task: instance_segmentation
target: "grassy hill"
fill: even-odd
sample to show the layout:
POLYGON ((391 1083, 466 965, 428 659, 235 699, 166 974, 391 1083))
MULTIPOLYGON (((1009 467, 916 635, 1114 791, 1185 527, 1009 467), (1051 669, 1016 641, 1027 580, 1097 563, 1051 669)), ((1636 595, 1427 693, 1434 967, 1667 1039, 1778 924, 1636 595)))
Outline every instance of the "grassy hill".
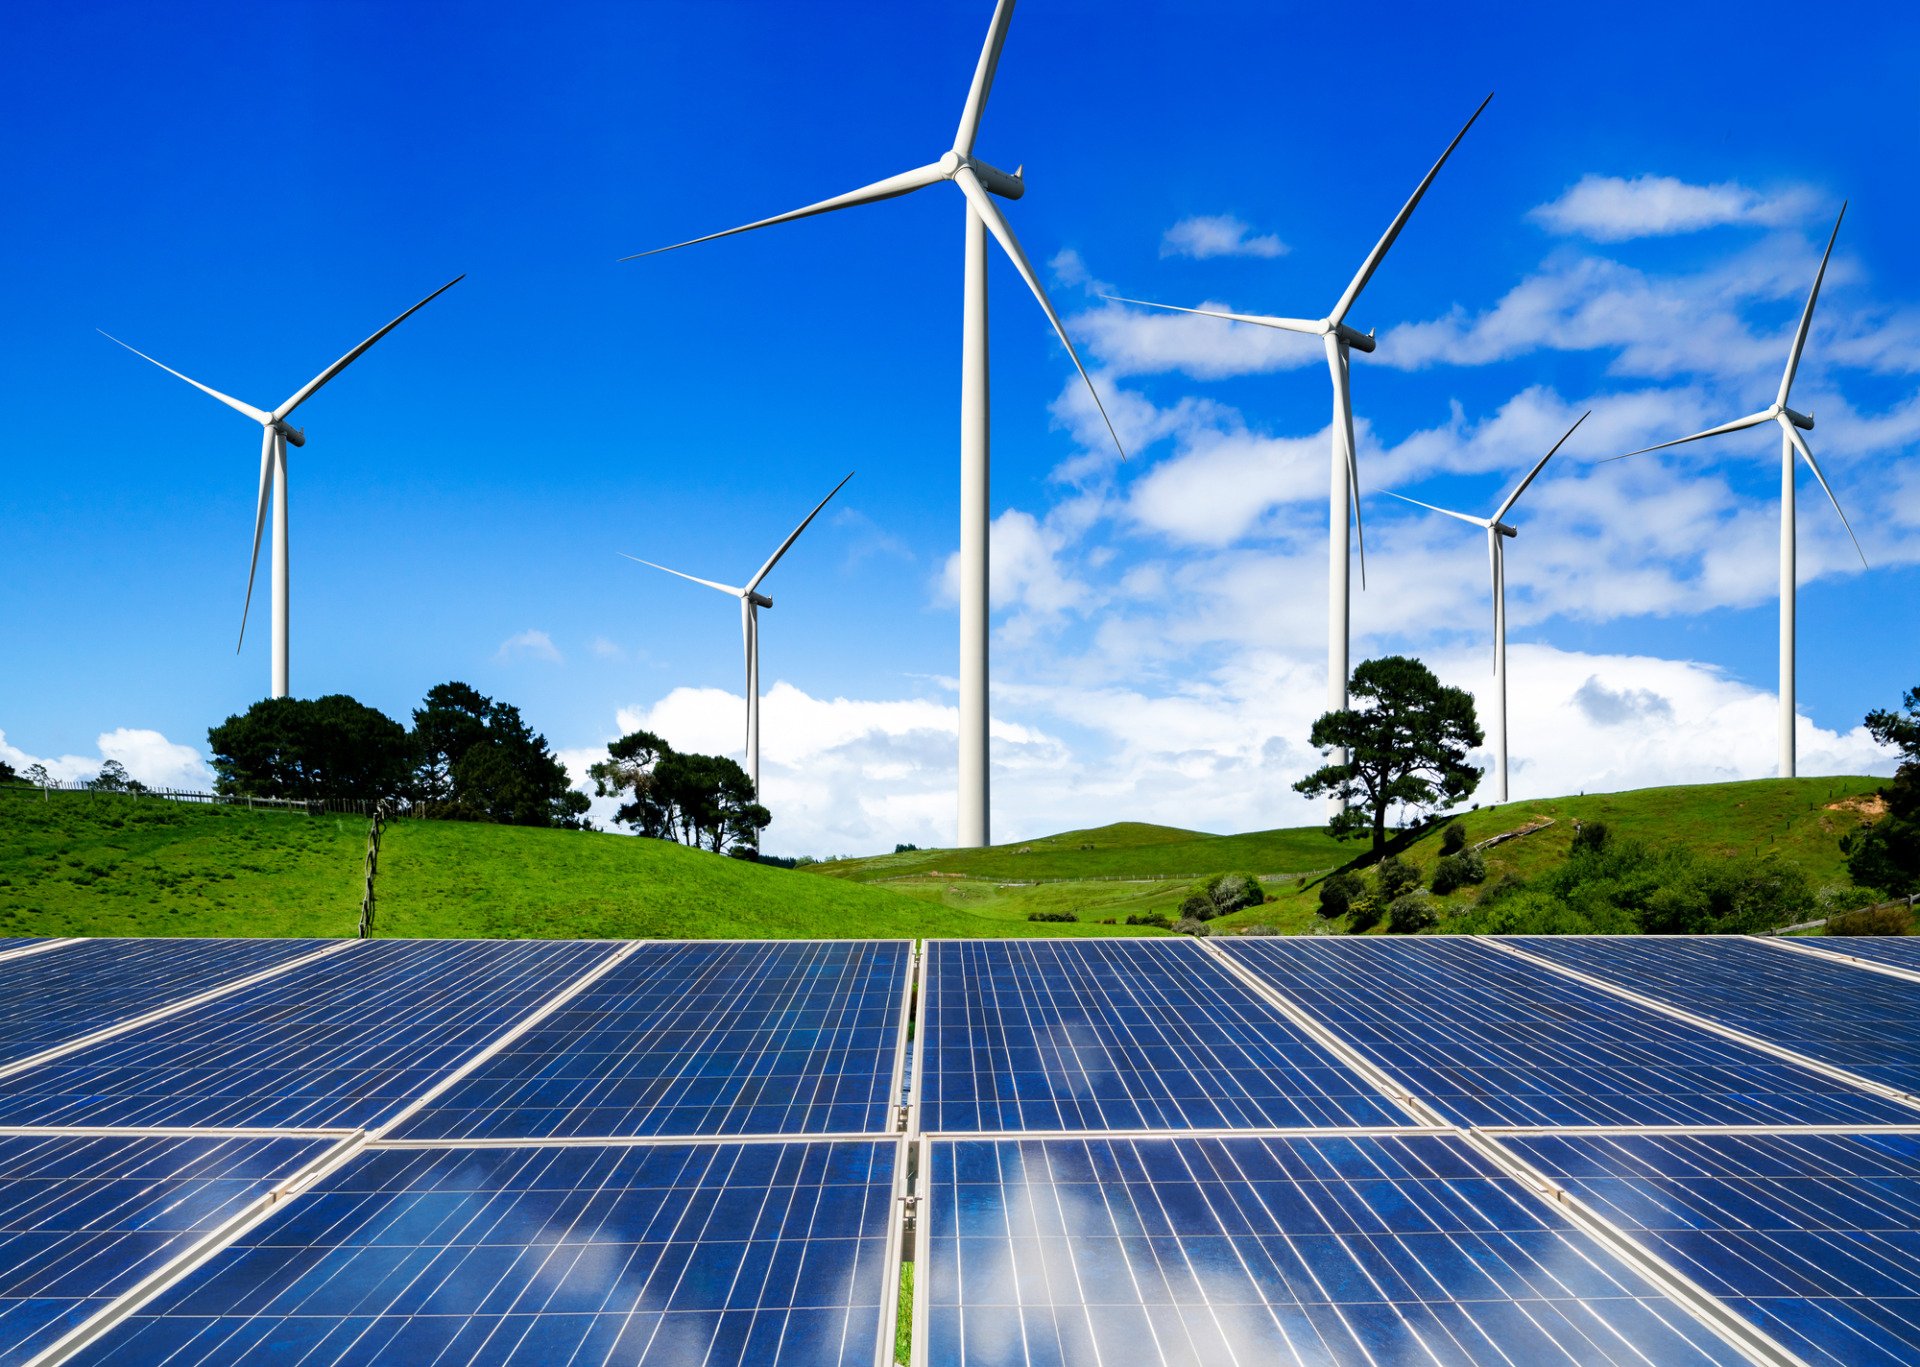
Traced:
MULTIPOLYGON (((1125 916, 1156 911, 1171 915, 1199 878, 1227 870, 1261 874, 1270 902, 1214 923, 1217 930, 1252 922, 1298 932, 1311 926, 1320 876, 1365 854, 1363 842, 1336 843, 1316 827, 1221 836, 1133 822, 983 849, 916 851, 782 870, 631 837, 459 823, 390 823, 382 848, 377 934, 410 936, 665 937, 920 936, 1126 933, 1125 916), (1029 923, 1034 911, 1072 911, 1080 924, 1029 923)), ((366 822, 79 794, 52 794, 0 788, 0 934, 351 935, 358 921, 366 822)), ((1861 819, 1846 803, 1880 786, 1873 778, 1826 778, 1691 786, 1513 803, 1463 815, 1470 842, 1546 819, 1555 824, 1487 850, 1490 877, 1536 874, 1565 856, 1574 820, 1607 822, 1617 835, 1688 846, 1702 853, 1775 850, 1801 864, 1819 886, 1847 884, 1837 838, 1861 819)), ((1404 846, 1401 857, 1429 871, 1440 843, 1437 828, 1404 846)))

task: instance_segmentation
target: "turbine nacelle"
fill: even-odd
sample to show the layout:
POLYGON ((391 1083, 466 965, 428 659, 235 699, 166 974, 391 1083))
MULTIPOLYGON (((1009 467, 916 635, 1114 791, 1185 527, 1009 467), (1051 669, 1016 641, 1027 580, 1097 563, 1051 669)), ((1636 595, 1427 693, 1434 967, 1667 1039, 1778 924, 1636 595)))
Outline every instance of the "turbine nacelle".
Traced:
POLYGON ((770 597, 755 591, 747 591, 742 596, 756 607, 770 609, 773 605, 773 601, 770 597))
POLYGON ((1803 414, 1784 405, 1780 405, 1778 411, 1786 417, 1797 428, 1804 430, 1812 430, 1815 425, 1814 417, 1811 413, 1803 414))
POLYGON ((290 445, 296 447, 305 447, 304 429, 295 428, 283 422, 276 422, 269 425, 290 445))
POLYGON ((1492 523, 1490 529, 1502 537, 1511 538, 1517 537, 1517 528, 1503 522, 1496 521, 1492 523))
POLYGON ((1342 322, 1335 322, 1330 319, 1323 321, 1323 332, 1333 334, 1351 349, 1371 354, 1376 348, 1376 340, 1373 332, 1361 333, 1342 322))
POLYGON ((991 193, 1012 200, 1019 200, 1024 194, 1023 167, 1010 174, 956 149, 943 154, 937 165, 945 179, 953 180, 962 168, 970 169, 979 180, 982 186, 991 193))

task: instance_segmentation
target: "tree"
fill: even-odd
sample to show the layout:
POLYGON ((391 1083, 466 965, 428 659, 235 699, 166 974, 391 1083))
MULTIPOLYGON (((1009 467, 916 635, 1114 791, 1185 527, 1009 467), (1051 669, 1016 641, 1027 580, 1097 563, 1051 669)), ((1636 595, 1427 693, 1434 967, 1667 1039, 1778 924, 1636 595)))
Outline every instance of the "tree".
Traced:
POLYGON ((17 782, 20 778, 20 774, 8 763, 4 760, 0 760, 0 782, 17 782))
POLYGON ((412 713, 410 793, 417 800, 435 804, 426 814, 448 818, 534 826, 582 827, 589 804, 586 795, 573 789, 570 777, 543 737, 531 729, 515 706, 486 697, 467 684, 455 681, 430 688, 421 707, 412 713))
POLYGON ((468 685, 455 681, 430 688, 422 706, 412 712, 413 765, 412 794, 418 800, 451 802, 455 793, 453 769, 468 750, 485 737, 487 713, 492 701, 468 685))
POLYGON ((591 764, 588 771, 599 797, 631 796, 615 812, 614 820, 649 838, 677 839, 668 827, 669 808, 654 797, 654 771, 661 760, 675 753, 667 742, 650 732, 636 730, 609 744, 608 759, 591 764))
POLYGON ((46 768, 44 764, 36 762, 25 771, 23 777, 29 782, 44 789, 49 788, 53 782, 52 776, 46 768))
POLYGON ((133 791, 133 781, 122 763, 113 759, 108 759, 103 765, 99 773, 91 784, 94 790, 115 793, 133 791))
POLYGON ((615 820, 644 836, 681 841, 694 847, 746 856, 757 849, 760 833, 771 821, 770 813, 758 801, 751 780, 736 761, 722 757, 677 752, 659 736, 640 730, 609 744, 609 757, 589 769, 599 796, 633 795, 615 813, 615 820))
POLYGON ((1354 837, 1370 828, 1375 851, 1385 844, 1387 810, 1394 804, 1428 810, 1456 805, 1472 793, 1482 773, 1465 762, 1467 753, 1484 742, 1470 693, 1442 685, 1421 662, 1403 656, 1390 656, 1361 663, 1353 672, 1349 692, 1357 705, 1321 715, 1313 725, 1309 741, 1323 752, 1341 746, 1349 752, 1347 763, 1326 765, 1293 785, 1302 794, 1333 796, 1348 804, 1328 821, 1328 832, 1336 838, 1354 837))
POLYGON ((1890 784, 1880 790, 1888 811, 1871 825, 1848 834, 1840 843, 1847 855, 1849 871, 1855 882, 1896 897, 1920 892, 1920 687, 1906 692, 1902 711, 1878 710, 1868 713, 1864 722, 1875 740, 1898 748, 1904 757, 1890 784))
POLYGON ((344 694, 311 699, 281 698, 264 700, 208 731, 217 790, 223 794, 309 799, 338 798, 375 799, 399 794, 406 788, 413 749, 406 732, 396 721, 344 694))

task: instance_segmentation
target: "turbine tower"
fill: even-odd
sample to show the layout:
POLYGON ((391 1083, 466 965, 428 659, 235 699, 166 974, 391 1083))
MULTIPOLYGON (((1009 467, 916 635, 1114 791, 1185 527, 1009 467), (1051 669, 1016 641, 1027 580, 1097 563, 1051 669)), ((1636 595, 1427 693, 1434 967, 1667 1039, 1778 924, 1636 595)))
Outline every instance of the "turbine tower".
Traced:
POLYGON ((960 615, 958 801, 957 846, 980 847, 989 841, 988 556, 990 506, 986 236, 991 234, 1026 283, 1088 387, 1118 449, 1120 444, 1103 404, 1032 267, 993 197, 1019 199, 1026 188, 1019 168, 1010 175, 974 157, 973 148, 1012 15, 1015 0, 998 0, 951 147, 936 161, 808 206, 721 232, 622 259, 630 260, 780 223, 897 197, 942 181, 951 181, 966 198, 960 425, 960 615))
POLYGON ((1632 456, 1772 422, 1781 427, 1782 439, 1780 483, 1778 768, 1781 778, 1795 777, 1796 576, 1797 524, 1794 456, 1796 451, 1813 473, 1846 528, 1865 569, 1868 563, 1847 519, 1801 432, 1814 428, 1814 417, 1788 407, 1790 392, 1809 333, 1810 324, 1828 262, 1846 209, 1844 201, 1790 346, 1789 357, 1774 400, 1766 409, 1691 435, 1626 454, 1632 456))
POLYGON ((1390 497, 1484 528, 1488 543, 1494 630, 1493 672, 1495 697, 1494 720, 1494 748, 1497 803, 1509 801, 1509 788, 1504 555, 1503 539, 1517 537, 1517 529, 1502 520, 1573 432, 1591 413, 1583 414, 1487 519, 1439 507, 1386 490, 1390 497))
POLYGON ((759 609, 774 606, 771 598, 758 592, 759 585, 816 516, 853 475, 850 471, 787 537, 744 587, 735 587, 700 578, 630 555, 624 557, 738 598, 740 602, 746 677, 746 745, 747 769, 758 800, 760 792, 759 752, 759 664, 757 614, 759 609))
MULTIPOLYGON (((1364 535, 1361 520, 1348 361, 1352 349, 1372 353, 1376 344, 1372 331, 1363 334, 1346 324, 1346 318, 1441 169, 1491 99, 1488 94, 1406 202, 1326 316, 1312 320, 1183 308, 1116 296, 1103 296, 1119 302, 1205 316, 1321 337, 1332 382, 1331 459, 1329 477, 1329 584, 1327 710, 1345 710, 1348 698, 1350 616, 1349 593, 1353 539, 1358 538, 1362 588, 1365 584, 1364 535)), ((1345 763, 1347 751, 1336 749, 1331 762, 1345 763)), ((1329 802, 1335 811, 1342 805, 1337 797, 1329 802)))
POLYGON ((462 273, 405 311, 317 375, 277 408, 269 412, 254 407, 179 373, 107 333, 101 334, 261 425, 263 430, 256 521, 246 594, 236 653, 242 648, 263 533, 271 498, 274 514, 272 549, 272 589, 273 593, 271 698, 288 696, 290 664, 289 627, 290 587, 287 446, 305 447, 305 432, 286 422, 292 413, 368 349, 413 314, 465 277, 462 273))

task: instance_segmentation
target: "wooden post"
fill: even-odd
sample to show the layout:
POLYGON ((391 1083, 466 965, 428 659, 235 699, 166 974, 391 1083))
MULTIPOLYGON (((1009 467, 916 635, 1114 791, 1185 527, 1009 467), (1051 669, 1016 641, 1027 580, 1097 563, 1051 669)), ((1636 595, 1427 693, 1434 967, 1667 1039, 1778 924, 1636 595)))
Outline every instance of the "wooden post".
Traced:
POLYGON ((358 936, 363 939, 371 937, 375 911, 375 883, 380 839, 386 811, 386 801, 384 797, 376 804, 370 825, 365 865, 365 881, 358 936))

